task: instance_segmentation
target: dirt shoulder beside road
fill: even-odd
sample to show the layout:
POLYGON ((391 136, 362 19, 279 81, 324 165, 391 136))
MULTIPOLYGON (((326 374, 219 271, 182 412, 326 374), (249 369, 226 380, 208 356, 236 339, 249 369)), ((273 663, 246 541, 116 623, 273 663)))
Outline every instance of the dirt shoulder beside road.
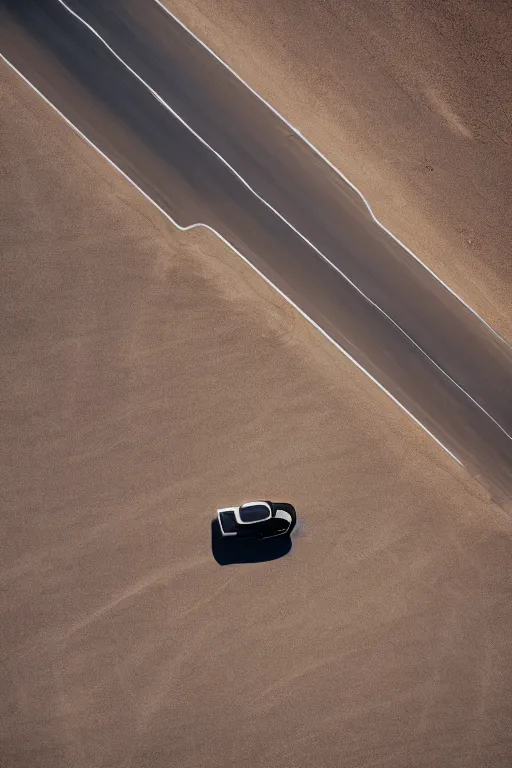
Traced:
POLYGON ((7 766, 117 766, 128 765, 198 767, 412 766, 509 767, 511 755, 510 520, 486 498, 484 492, 378 390, 212 235, 178 233, 2 64, 1 135, 3 166, 0 206, 3 268, 1 333, 2 401, 2 536, 0 552, 0 764, 7 766), (306 529, 289 556, 266 563, 221 567, 211 558, 209 526, 216 505, 259 496, 294 500, 306 529))
POLYGON ((441 3, 357 0, 311 2, 303 0, 165 0, 170 9, 348 176, 367 198, 378 218, 503 335, 512 340, 512 270, 510 256, 512 237, 512 57, 512 6, 504 1, 485 5, 457 0, 441 3))

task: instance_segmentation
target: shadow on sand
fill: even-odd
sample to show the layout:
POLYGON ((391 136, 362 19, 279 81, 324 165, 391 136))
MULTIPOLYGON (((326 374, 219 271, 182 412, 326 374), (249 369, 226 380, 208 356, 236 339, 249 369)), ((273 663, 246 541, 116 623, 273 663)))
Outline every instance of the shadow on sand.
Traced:
POLYGON ((274 539, 260 540, 238 540, 234 538, 224 538, 221 534, 218 520, 214 519, 211 524, 211 536, 212 554, 218 564, 224 565, 262 562, 277 559, 284 556, 291 550, 292 544, 290 536, 281 536, 274 539))

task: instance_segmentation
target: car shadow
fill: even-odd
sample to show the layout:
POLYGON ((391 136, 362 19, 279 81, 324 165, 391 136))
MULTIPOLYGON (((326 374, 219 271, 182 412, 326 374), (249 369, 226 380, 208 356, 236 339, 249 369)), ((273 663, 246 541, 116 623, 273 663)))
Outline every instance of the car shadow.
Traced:
POLYGON ((234 537, 223 537, 220 531, 220 527, 217 518, 211 522, 211 543, 213 556, 218 564, 223 565, 263 562, 280 558, 289 553, 292 547, 292 542, 289 535, 265 540, 238 540, 234 537))

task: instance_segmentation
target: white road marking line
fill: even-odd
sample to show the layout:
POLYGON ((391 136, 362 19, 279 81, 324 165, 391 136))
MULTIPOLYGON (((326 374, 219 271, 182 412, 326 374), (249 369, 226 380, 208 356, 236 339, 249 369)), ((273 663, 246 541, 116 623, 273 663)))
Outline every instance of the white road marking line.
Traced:
POLYGON ((186 226, 181 226, 162 208, 74 124, 0 52, 0 57, 65 123, 105 160, 171 223, 175 227, 181 231, 187 231, 198 228, 205 228, 216 236, 251 268, 289 304, 307 321, 363 373, 383 392, 416 424, 459 465, 464 466, 461 460, 440 441, 435 435, 368 371, 337 342, 282 291, 240 252, 219 233, 208 225, 199 223, 186 226))
POLYGON ((455 386, 503 432, 508 439, 512 440, 512 436, 506 430, 496 419, 455 380, 425 352, 419 344, 389 315, 375 302, 368 296, 338 267, 326 257, 323 253, 276 209, 256 192, 242 176, 210 145, 134 70, 117 53, 101 36, 92 26, 66 4, 64 0, 57 0, 63 7, 90 31, 131 74, 150 92, 152 96, 204 146, 215 155, 224 166, 262 203, 310 247, 355 290, 371 305, 379 312, 422 354, 428 359, 431 364, 455 386))
POLYGON ((183 22, 160 0, 154 0, 173 20, 187 32, 258 99, 270 110, 343 180, 360 196, 375 223, 394 240, 416 261, 426 270, 451 294, 462 304, 502 342, 511 349, 512 345, 488 323, 461 297, 391 231, 378 220, 364 194, 313 144, 263 97, 255 90, 203 41, 183 22))

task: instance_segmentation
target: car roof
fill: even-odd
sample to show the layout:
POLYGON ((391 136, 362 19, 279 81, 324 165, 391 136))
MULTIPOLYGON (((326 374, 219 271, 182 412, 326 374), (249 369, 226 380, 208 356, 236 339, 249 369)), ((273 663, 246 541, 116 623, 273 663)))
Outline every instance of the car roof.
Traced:
POLYGON ((239 509, 239 515, 240 521, 244 523, 257 522, 262 522, 271 516, 271 508, 267 502, 258 501, 254 502, 249 502, 243 505, 239 509))

